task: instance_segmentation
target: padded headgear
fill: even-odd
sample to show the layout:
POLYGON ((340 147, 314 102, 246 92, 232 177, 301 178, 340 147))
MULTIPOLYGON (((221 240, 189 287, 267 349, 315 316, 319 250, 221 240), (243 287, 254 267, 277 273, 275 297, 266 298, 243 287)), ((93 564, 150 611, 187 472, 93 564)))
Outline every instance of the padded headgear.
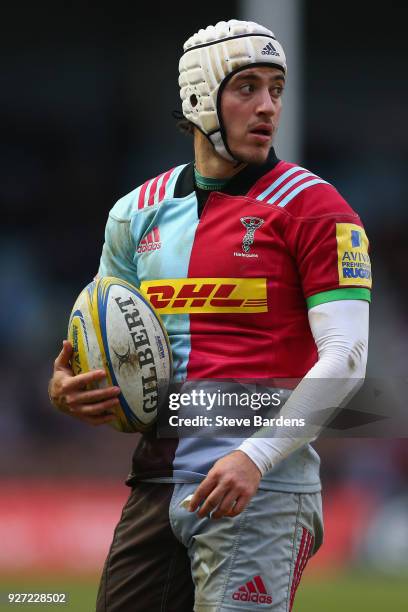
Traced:
POLYGON ((201 29, 184 43, 184 53, 179 62, 179 81, 183 115, 207 136, 218 153, 224 158, 230 161, 234 160, 227 143, 220 113, 220 98, 223 87, 229 78, 237 72, 253 65, 263 65, 281 68, 285 74, 287 70, 285 54, 282 47, 270 30, 254 22, 231 20, 227 22, 222 21, 213 26, 209 26, 205 29, 201 29))

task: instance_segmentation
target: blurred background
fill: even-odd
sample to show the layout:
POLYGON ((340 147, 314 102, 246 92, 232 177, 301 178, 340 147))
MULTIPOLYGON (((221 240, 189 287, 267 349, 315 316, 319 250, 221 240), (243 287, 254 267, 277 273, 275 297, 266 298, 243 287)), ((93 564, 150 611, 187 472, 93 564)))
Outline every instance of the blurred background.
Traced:
MULTIPOLYGON (((69 312, 78 293, 97 271, 107 213, 117 199, 147 179, 192 158, 191 141, 176 130, 171 112, 180 108, 177 80, 183 41, 198 29, 226 18, 250 18, 272 28, 288 54, 289 80, 284 103, 284 119, 276 146, 278 157, 300 163, 334 184, 363 219, 371 243, 374 279, 368 376, 408 380, 407 299, 406 267, 408 262, 407 221, 408 95, 406 26, 401 14, 403 3, 390 1, 376 8, 369 2, 308 0, 232 1, 202 3, 49 1, 39 3, 9 2, 2 14, 0 188, 2 219, 0 234, 0 275, 2 282, 0 377, 1 392, 0 451, 0 590, 58 586, 71 594, 70 610, 92 610, 98 575, 128 491, 124 484, 136 438, 105 428, 92 429, 53 411, 48 402, 47 383, 54 359, 65 336, 69 312)), ((408 441, 404 439, 331 439, 316 443, 322 457, 327 542, 309 565, 294 610, 374 610, 406 610, 408 566, 408 441)))

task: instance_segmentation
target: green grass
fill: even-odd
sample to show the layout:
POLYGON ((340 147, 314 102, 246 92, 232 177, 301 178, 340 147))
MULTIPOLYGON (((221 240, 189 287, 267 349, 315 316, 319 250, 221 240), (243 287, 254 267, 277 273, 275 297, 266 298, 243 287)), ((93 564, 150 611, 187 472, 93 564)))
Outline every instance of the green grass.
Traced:
MULTIPOLYGON (((408 608, 408 577, 392 578, 376 574, 366 573, 360 572, 323 576, 319 577, 307 576, 302 582, 297 593, 293 612, 405 612, 408 608)), ((54 577, 49 579, 28 577, 24 579, 13 578, 7 579, 3 578, 0 583, 0 591, 2 595, 0 610, 5 611, 30 609, 39 611, 82 612, 94 612, 98 578, 86 578, 82 580, 63 577, 54 577), (68 603, 64 605, 42 604, 23 605, 11 605, 5 603, 5 593, 10 592, 66 592, 68 596, 68 603)))
POLYGON ((305 578, 300 585, 296 597, 293 612, 405 612, 408 608, 408 576, 394 577, 388 577, 383 575, 357 571, 324 578, 305 578))

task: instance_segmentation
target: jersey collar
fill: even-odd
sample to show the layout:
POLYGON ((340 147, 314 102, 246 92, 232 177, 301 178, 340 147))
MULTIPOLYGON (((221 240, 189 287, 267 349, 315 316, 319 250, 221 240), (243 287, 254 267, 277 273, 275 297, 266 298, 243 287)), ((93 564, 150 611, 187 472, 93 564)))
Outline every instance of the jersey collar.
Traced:
MULTIPOLYGON (((272 146, 268 157, 264 164, 260 165, 248 165, 241 171, 237 174, 219 191, 231 195, 245 195, 261 177, 274 168, 279 162, 279 161, 272 146)), ((194 161, 185 166, 178 178, 175 186, 174 197, 179 198, 185 197, 195 191, 196 187, 194 179, 194 161)))

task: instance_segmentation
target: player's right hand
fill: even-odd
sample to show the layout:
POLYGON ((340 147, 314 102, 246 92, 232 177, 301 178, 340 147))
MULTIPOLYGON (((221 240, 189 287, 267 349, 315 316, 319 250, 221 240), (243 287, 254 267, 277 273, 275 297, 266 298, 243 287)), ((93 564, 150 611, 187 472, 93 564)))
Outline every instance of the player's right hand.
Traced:
POLYGON ((75 417, 84 422, 94 425, 100 425, 116 420, 115 409, 119 404, 118 397, 120 393, 120 387, 108 387, 100 389, 87 390, 87 386, 107 378, 104 370, 95 370, 74 376, 70 363, 73 349, 69 341, 64 340, 62 349, 55 360, 53 374, 48 387, 50 401, 54 406, 65 413, 75 417))

